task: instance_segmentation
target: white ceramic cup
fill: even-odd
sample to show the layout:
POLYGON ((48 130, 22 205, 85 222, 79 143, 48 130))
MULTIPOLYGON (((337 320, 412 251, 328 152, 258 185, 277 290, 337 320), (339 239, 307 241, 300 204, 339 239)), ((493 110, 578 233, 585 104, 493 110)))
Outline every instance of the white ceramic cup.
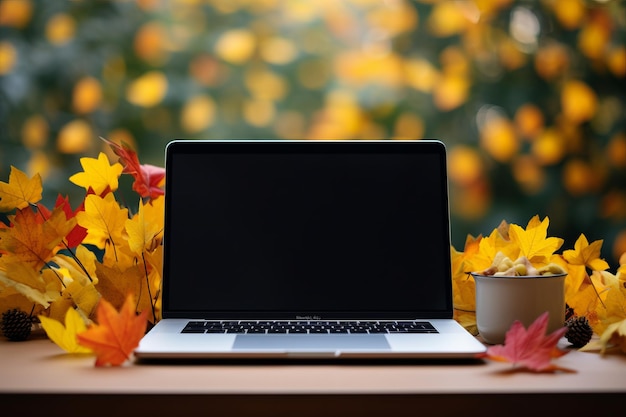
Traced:
POLYGON ((504 342, 505 335, 515 320, 519 320, 526 327, 533 323, 540 315, 547 311, 549 315, 549 320, 547 332, 550 333, 564 326, 565 309, 564 290, 564 281, 567 274, 543 276, 521 276, 517 277, 505 276, 485 276, 472 273, 476 284, 476 315, 477 327, 480 335, 487 344, 500 344, 504 342))

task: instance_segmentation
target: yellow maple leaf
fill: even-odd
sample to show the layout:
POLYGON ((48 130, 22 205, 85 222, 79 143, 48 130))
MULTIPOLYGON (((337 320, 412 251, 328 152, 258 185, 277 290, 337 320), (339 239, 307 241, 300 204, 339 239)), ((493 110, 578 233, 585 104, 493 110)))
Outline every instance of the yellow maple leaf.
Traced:
POLYGON ((125 222, 128 218, 128 210, 121 208, 111 192, 102 197, 95 195, 88 195, 85 199, 85 210, 81 212, 77 213, 76 217, 79 225, 87 229, 87 236, 82 242, 86 244, 92 244, 101 249, 105 248, 107 242, 115 248, 115 244, 122 243, 125 222))
POLYGON ((82 187, 87 191, 91 188, 94 193, 100 195, 108 190, 115 191, 118 187, 118 180, 123 170, 123 166, 119 163, 110 164, 109 160, 105 154, 101 152, 97 158, 84 157, 79 159, 84 171, 73 175, 68 179, 73 183, 82 187))
POLYGON ((62 349, 69 353, 92 353, 91 349, 79 344, 77 338, 77 334, 88 330, 85 322, 78 312, 71 308, 66 311, 64 324, 54 319, 40 315, 39 319, 44 330, 49 338, 62 349))
POLYGON ((7 287, 11 288, 23 295, 29 300, 46 308, 60 296, 60 289, 61 285, 52 271, 47 269, 40 273, 32 268, 29 264, 21 262, 13 262, 5 265, 5 271, 0 271, 0 283, 7 287))
POLYGON ((22 209, 30 205, 35 204, 41 200, 42 196, 42 180, 40 175, 38 174, 29 179, 26 174, 11 165, 11 169, 8 183, 0 181, 0 212, 8 212, 16 209, 22 209))
POLYGON ((609 268, 608 262, 600 258, 601 248, 604 240, 596 240, 590 244, 584 234, 581 234, 575 243, 574 250, 564 250, 563 255, 569 264, 576 265, 584 265, 592 270, 599 271, 603 271, 609 268))
POLYGON ((539 221, 539 216, 534 216, 529 222, 525 230, 521 227, 511 223, 509 230, 509 234, 512 242, 519 246, 520 250, 519 256, 526 256, 535 267, 547 264, 553 253, 563 245, 563 239, 554 237, 547 237, 547 230, 549 223, 549 218, 545 217, 543 221, 539 221))
MULTIPOLYGON (((151 251, 160 241, 159 237, 163 229, 163 222, 155 221, 149 221, 146 217, 146 211, 154 218, 155 210, 150 208, 153 206, 149 203, 145 205, 140 202, 138 213, 130 219, 126 221, 125 226, 128 236, 128 242, 131 250, 140 256, 146 250, 151 251)), ((161 197, 159 200, 163 200, 161 197)))

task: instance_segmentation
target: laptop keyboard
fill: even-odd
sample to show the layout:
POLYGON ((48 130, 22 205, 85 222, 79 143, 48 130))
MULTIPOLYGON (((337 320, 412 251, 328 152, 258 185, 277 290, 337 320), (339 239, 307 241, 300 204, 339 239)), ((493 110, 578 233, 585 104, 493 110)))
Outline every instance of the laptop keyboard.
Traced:
POLYGON ((223 333, 250 334, 386 334, 409 333, 439 333, 429 322, 423 321, 190 321, 180 333, 204 333, 208 334, 223 333))

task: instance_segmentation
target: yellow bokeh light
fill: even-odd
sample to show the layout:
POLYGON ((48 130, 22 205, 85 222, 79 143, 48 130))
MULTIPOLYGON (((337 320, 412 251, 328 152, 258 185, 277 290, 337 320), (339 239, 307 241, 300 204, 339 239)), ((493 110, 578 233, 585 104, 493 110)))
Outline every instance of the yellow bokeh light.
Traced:
POLYGON ((421 139, 424 135, 425 128, 423 120, 416 114, 409 112, 403 112, 397 119, 395 123, 393 139, 421 139))
POLYGON ((77 82, 74 88, 72 102, 74 111, 78 114, 85 114, 90 113, 97 109, 100 105, 102 100, 102 88, 100 82, 96 79, 92 77, 84 77, 77 82))
POLYGON ((291 41, 287 39, 278 37, 273 37, 262 42, 260 46, 260 55, 265 61, 272 64, 281 65, 287 64, 293 61, 298 56, 298 50, 295 44, 291 41))
POLYGON ((512 166, 513 175, 518 184, 524 189, 524 191, 530 194, 535 194, 542 190, 545 184, 545 179, 546 175, 544 170, 542 168, 532 156, 524 155, 514 159, 512 166))
POLYGON ((134 42, 133 44, 136 55, 143 60, 154 65, 161 65, 166 61, 169 56, 165 48, 167 37, 166 31, 162 24, 155 22, 148 22, 139 28, 135 36, 134 42))
POLYGON ((50 172, 51 166, 49 158, 45 151, 37 150, 31 154, 27 166, 27 171, 30 177, 31 176, 38 174, 41 176, 42 180, 45 180, 48 176, 50 172))
POLYGON ((516 111, 514 119, 515 125, 521 136, 530 139, 535 138, 544 128, 544 117, 540 108, 532 104, 524 104, 516 111))
POLYGON ((550 4, 553 12, 560 23, 566 28, 571 30, 579 28, 584 20, 587 12, 582 0, 554 0, 548 4, 550 4))
POLYGON ((622 46, 611 49, 608 53, 607 60, 608 67, 613 74, 618 77, 626 77, 626 47, 622 46))
POLYGON ((3 0, 0 4, 0 26, 7 26, 20 29, 25 27, 31 20, 33 11, 33 5, 31 0, 3 0))
POLYGON ((622 132, 612 137, 607 147, 606 151, 606 155, 607 159, 614 167, 622 169, 626 169, 626 133, 622 132))
POLYGON ((428 28, 433 35, 441 37, 446 37, 458 34, 466 30, 471 23, 468 14, 468 9, 471 5, 453 1, 442 1, 435 4, 432 12, 429 16, 427 23, 428 28))
POLYGON ((253 126, 262 127, 269 125, 273 120, 275 116, 275 108, 272 102, 267 100, 248 100, 244 102, 243 109, 243 116, 247 123, 253 126))
POLYGON ((539 48, 535 56, 534 66, 538 75, 547 80, 552 80, 563 75, 570 65, 570 56, 568 51, 562 44, 555 42, 551 42, 546 45, 539 48))
POLYGON ((335 60, 335 75, 344 82, 356 85, 374 84, 392 87, 402 85, 404 77, 404 66, 403 59, 396 54, 390 53, 383 55, 375 55, 359 50, 348 50, 338 55, 335 60))
POLYGON ((247 72, 245 76, 245 83, 247 88, 256 99, 263 100, 282 100, 287 93, 288 89, 286 80, 281 76, 274 72, 263 69, 254 69, 247 72))
POLYGON ((214 100, 207 95, 202 95, 191 98, 185 105, 182 110, 181 119, 181 124, 184 131, 192 134, 199 133, 210 127, 213 123, 215 117, 216 107, 214 100))
POLYGON ((467 101, 469 94, 470 83, 467 77, 465 76, 453 74, 444 74, 434 86, 433 95, 434 104, 439 109, 443 111, 448 111, 459 107, 467 101))
POLYGON ((450 180, 458 184, 466 186, 474 183, 480 179, 484 173, 484 163, 480 155, 476 149, 466 145, 457 145, 450 149, 448 157, 448 169, 450 180))
POLYGON ((578 47, 584 55, 593 60, 602 58, 611 35, 608 27, 604 26, 609 22, 605 22, 600 19, 597 19, 583 27, 578 36, 578 47))
POLYGON ((542 132, 535 140, 532 145, 532 153, 539 163, 543 165, 552 165, 561 161, 565 155, 566 149, 565 142, 562 133, 553 128, 549 128, 542 132))
POLYGON ((519 141, 516 135, 513 123, 504 117, 493 117, 482 126, 480 133, 480 146, 484 149, 496 160, 502 163, 507 163, 518 153, 520 145, 519 141))
POLYGON ((368 13, 367 18, 368 23, 373 27, 377 29, 382 30, 392 36, 413 30, 418 26, 419 18, 417 11, 413 6, 406 2, 394 2, 380 3, 376 2, 377 6, 373 10, 368 13))
POLYGON ((24 123, 22 127, 21 134, 22 142, 25 147, 29 149, 36 149, 44 147, 48 140, 49 131, 49 127, 48 123, 42 115, 32 115, 24 123))
POLYGON ((439 78, 439 73, 435 67, 429 61, 422 59, 411 59, 404 62, 405 81, 407 85, 419 91, 426 93, 431 93, 439 78))
POLYGON ((85 153, 93 143, 94 135, 90 124, 83 120, 77 119, 66 124, 60 131, 57 138, 57 148, 61 153, 72 154, 85 153))
POLYGON ((5 75, 11 72, 14 68, 17 61, 17 52, 15 48, 11 43, 4 41, 0 42, 0 76, 5 75))
POLYGON ((563 169, 563 184, 570 194, 574 196, 579 196, 589 192, 592 190, 595 179, 595 174, 593 169, 585 162, 579 159, 575 159, 568 162, 563 169))
POLYGON ((581 123, 590 120, 595 114, 598 106, 598 102, 596 94, 588 85, 581 81, 575 80, 567 82, 564 86, 561 95, 561 105, 564 116, 569 120, 575 123, 581 123))
POLYGON ((76 29, 76 22, 71 16, 62 13, 52 16, 46 25, 46 36, 50 43, 57 45, 62 45, 73 39, 76 29))
POLYGON ((141 107, 152 107, 160 103, 164 98, 167 92, 168 86, 168 82, 166 77, 161 71, 150 71, 132 82, 127 89, 126 95, 129 102, 141 107))
POLYGON ((251 31, 244 29, 233 29, 223 33, 218 40, 215 46, 215 53, 222 59, 227 62, 234 64, 241 64, 249 60, 252 56, 256 48, 256 39, 254 35, 251 31))

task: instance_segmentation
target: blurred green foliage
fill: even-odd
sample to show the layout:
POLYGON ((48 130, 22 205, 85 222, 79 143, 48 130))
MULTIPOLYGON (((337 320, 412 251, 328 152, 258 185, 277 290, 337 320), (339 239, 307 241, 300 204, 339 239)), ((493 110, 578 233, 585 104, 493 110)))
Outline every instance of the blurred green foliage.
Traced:
POLYGON ((162 166, 164 145, 173 138, 387 139, 438 138, 447 144, 449 151, 453 244, 461 250, 467 234, 489 233, 502 219, 524 225, 534 214, 551 217, 550 235, 564 237, 568 249, 582 232, 591 240, 604 239, 603 256, 614 266, 626 246, 626 4, 616 0, 550 0, 532 1, 486 0, 430 1, 394 0, 100 0, 0 0, 0 179, 6 181, 11 164, 44 178, 48 202, 60 194, 78 193, 66 178, 80 170, 78 159, 107 148, 97 136, 132 144, 143 162, 162 166))

